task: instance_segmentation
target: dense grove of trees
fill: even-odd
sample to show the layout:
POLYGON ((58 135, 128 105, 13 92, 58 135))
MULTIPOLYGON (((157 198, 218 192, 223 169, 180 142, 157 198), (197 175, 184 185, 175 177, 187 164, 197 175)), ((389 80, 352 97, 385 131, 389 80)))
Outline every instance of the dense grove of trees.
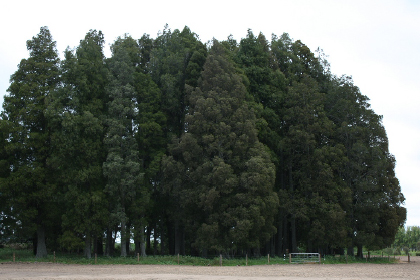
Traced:
POLYGON ((418 226, 410 226, 406 227, 401 227, 397 233, 395 239, 393 246, 395 248, 399 250, 404 249, 411 250, 420 251, 420 227, 418 226))
POLYGON ((26 42, 30 57, 22 60, 11 77, 0 120, 0 229, 3 239, 33 240, 37 257, 47 256, 47 249, 74 251, 84 247, 84 255, 90 258, 92 253, 127 256, 130 242, 134 241, 136 252, 143 254, 183 254, 204 256, 218 254, 280 254, 302 250, 325 253, 340 253, 347 247, 349 254, 362 253, 362 246, 374 249, 391 245, 406 216, 400 185, 395 175, 395 160, 388 150, 388 142, 382 119, 370 108, 369 101, 348 76, 337 77, 330 73, 328 62, 320 49, 314 53, 300 41, 293 41, 286 32, 279 37, 273 35, 270 43, 263 34, 254 35, 251 29, 239 43, 231 37, 221 42, 214 40, 205 44, 188 28, 171 31, 167 26, 155 39, 146 34, 137 40, 127 35, 118 38, 111 47, 112 57, 104 57, 104 36, 100 31, 90 30, 75 49, 67 48, 61 61, 48 28, 42 27, 39 34, 26 42), (121 237, 121 252, 114 252, 116 237, 121 237))

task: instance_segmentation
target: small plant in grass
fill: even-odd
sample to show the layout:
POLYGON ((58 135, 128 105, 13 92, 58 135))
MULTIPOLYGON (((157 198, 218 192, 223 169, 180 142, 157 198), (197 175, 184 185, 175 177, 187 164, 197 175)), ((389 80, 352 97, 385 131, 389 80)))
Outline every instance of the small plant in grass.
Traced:
POLYGON ((83 250, 84 243, 82 239, 83 238, 78 237, 74 232, 70 231, 66 231, 59 237, 58 241, 61 248, 66 250, 70 252, 78 252, 83 250))
POLYGON ((385 248, 383 251, 384 254, 387 255, 393 255, 394 251, 394 249, 392 248, 385 248))
POLYGON ((401 250, 399 248, 395 248, 393 252, 393 255, 401 255, 401 250))

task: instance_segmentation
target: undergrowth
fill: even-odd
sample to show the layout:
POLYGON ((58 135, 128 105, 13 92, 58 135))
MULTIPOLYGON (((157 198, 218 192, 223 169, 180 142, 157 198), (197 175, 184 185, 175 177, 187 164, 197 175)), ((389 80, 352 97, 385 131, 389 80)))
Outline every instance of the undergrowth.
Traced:
MULTIPOLYGON (((32 250, 22 249, 2 248, 0 251, 0 262, 12 262, 14 257, 16 262, 53 262, 65 264, 90 264, 107 265, 116 264, 135 265, 140 264, 144 265, 148 264, 155 265, 179 265, 206 266, 220 266, 220 257, 206 258, 187 256, 173 256, 150 256, 137 258, 137 256, 119 257, 93 256, 90 260, 78 254, 74 254, 57 252, 54 258, 54 253, 49 253, 48 257, 39 259, 34 256, 32 250)), ((222 266, 229 266, 262 265, 268 265, 289 264, 288 258, 276 257, 270 257, 269 262, 267 256, 264 257, 254 258, 228 258, 222 258, 222 266)), ((326 256, 321 258, 321 263, 326 264, 361 263, 393 263, 397 261, 392 257, 372 257, 367 260, 349 256, 326 256)))

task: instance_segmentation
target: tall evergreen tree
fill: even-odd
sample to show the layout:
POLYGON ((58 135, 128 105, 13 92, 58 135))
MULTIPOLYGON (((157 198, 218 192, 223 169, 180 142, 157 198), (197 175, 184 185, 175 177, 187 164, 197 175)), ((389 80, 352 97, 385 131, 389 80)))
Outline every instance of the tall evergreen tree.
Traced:
POLYGON ((404 197, 401 192, 400 186, 394 172, 395 160, 388 150, 388 141, 385 130, 382 124, 382 117, 375 114, 368 103, 368 98, 360 93, 360 91, 348 76, 333 79, 330 92, 327 97, 326 108, 331 120, 336 124, 335 137, 337 142, 342 143, 345 149, 346 164, 340 172, 340 176, 350 191, 351 201, 342 205, 347 214, 348 236, 350 240, 348 253, 352 254, 354 245, 358 247, 358 256, 362 257, 362 250, 363 246, 374 248, 389 246, 398 229, 405 222, 406 210, 402 205, 404 201, 404 197))
POLYGON ((23 227, 34 229, 36 233, 36 254, 38 258, 47 256, 46 241, 46 230, 51 212, 51 207, 55 200, 55 181, 49 161, 51 154, 51 131, 46 112, 49 96, 56 88, 59 83, 59 60, 56 48, 56 43, 53 39, 47 27, 41 27, 39 34, 27 42, 27 48, 30 53, 29 59, 22 59, 17 70, 11 77, 11 84, 8 89, 9 95, 5 96, 2 115, 3 123, 10 128, 9 133, 6 137, 4 154, 5 152, 9 161, 6 167, 8 171, 3 174, 2 187, 0 192, 9 194, 13 210, 13 216, 17 218, 23 227))
POLYGON ((148 73, 150 70, 150 64, 152 52, 154 45, 154 41, 148 34, 144 34, 138 41, 138 45, 140 54, 139 53, 140 60, 139 69, 144 73, 148 73))
POLYGON ((211 250, 221 252, 232 252, 236 250, 256 249, 276 231, 273 225, 274 212, 278 204, 278 198, 273 191, 274 177, 274 167, 265 148, 258 140, 255 124, 256 120, 254 113, 245 102, 246 91, 241 78, 236 72, 232 62, 228 59, 227 52, 221 44, 214 40, 197 88, 190 88, 189 98, 190 106, 186 121, 186 131, 179 140, 170 149, 171 155, 163 160, 167 188, 177 196, 186 214, 191 209, 195 209, 193 214, 196 221, 196 229, 195 246, 204 252, 211 250))
POLYGON ((167 117, 167 127, 168 133, 178 136, 182 133, 185 112, 186 108, 185 97, 185 83, 190 84, 194 86, 199 76, 202 69, 207 51, 205 45, 199 41, 197 35, 186 26, 181 32, 177 29, 173 31, 166 25, 162 33, 154 42, 155 47, 152 51, 152 63, 149 69, 154 81, 162 91, 163 103, 162 110, 167 117))
MULTIPOLYGON (((141 166, 139 156, 139 150, 135 136, 136 132, 138 128, 135 123, 136 117, 135 90, 133 86, 135 69, 130 58, 129 54, 125 48, 118 44, 113 44, 113 56, 108 62, 110 73, 110 82, 107 88, 107 93, 110 99, 108 106, 107 117, 105 121, 107 128, 106 135, 104 140, 107 151, 107 158, 103 165, 103 170, 104 174, 107 179, 106 191, 116 202, 112 213, 118 218, 118 222, 121 226, 121 256, 125 257, 127 254, 125 243, 130 240, 130 230, 127 226, 129 219, 127 213, 131 203, 141 188, 141 166)), ((137 42, 126 38, 126 42, 137 42)))
POLYGON ((283 33, 279 38, 273 34, 271 46, 275 60, 274 60, 286 77, 291 85, 293 81, 298 81, 306 75, 311 77, 316 80, 320 88, 324 88, 330 76, 328 63, 323 56, 316 57, 314 53, 304 44, 299 40, 293 41, 287 33, 283 33))
POLYGON ((9 123, 6 121, 0 118, 0 233, 2 236, 0 239, 2 243, 13 234, 13 230, 11 227, 14 223, 11 213, 12 209, 13 209, 9 198, 8 193, 5 187, 5 181, 10 174, 11 171, 10 166, 13 161, 9 158, 10 156, 6 149, 8 141, 9 131, 9 123))
POLYGON ((102 170, 102 165, 105 160, 104 135, 103 119, 106 101, 105 89, 108 82, 108 72, 104 63, 103 47, 104 43, 103 35, 100 31, 90 30, 77 48, 75 54, 68 48, 65 53, 65 59, 62 65, 63 86, 57 95, 54 108, 61 117, 61 130, 56 139, 59 150, 57 154, 57 166, 64 189, 62 191, 65 196, 66 212, 63 216, 63 229, 74 231, 84 237, 85 245, 85 256, 91 258, 92 237, 101 236, 108 217, 108 208, 104 192, 105 182, 102 170))
MULTIPOLYGON (((258 118, 257 122, 258 134, 259 140, 270 148, 271 157, 276 166, 276 180, 275 189, 278 190, 282 188, 282 168, 281 164, 283 156, 282 154, 281 137, 282 120, 281 119, 283 102, 287 84, 286 78, 279 68, 275 61, 268 42, 263 34, 256 36, 249 29, 247 37, 242 39, 235 57, 248 80, 247 87, 249 93, 252 97, 253 101, 252 103, 258 118)), ((271 243, 276 246, 267 246, 267 253, 274 254, 276 249, 278 254, 282 254, 282 250, 281 246, 283 241, 282 233, 283 214, 280 208, 280 212, 277 216, 277 238, 275 243, 273 239, 271 243)))
MULTIPOLYGON (((160 109, 164 114, 166 121, 163 131, 167 141, 165 145, 169 142, 172 136, 179 137, 184 130, 185 120, 185 115, 188 109, 188 101, 185 97, 185 85, 189 84, 193 86, 196 85, 204 63, 207 50, 204 44, 198 40, 198 36, 187 27, 181 31, 177 29, 172 32, 167 25, 161 35, 154 40, 154 47, 151 53, 149 72, 153 80, 159 87, 161 94, 161 105, 160 109)), ((169 197, 157 191, 154 195, 156 201, 165 201, 166 209, 159 220, 161 224, 161 231, 168 233, 160 238, 163 243, 163 249, 168 248, 168 252, 172 254, 183 253, 184 250, 180 243, 185 244, 182 237, 184 235, 184 227, 178 218, 172 217, 176 211, 170 207, 172 201, 166 201, 169 197)))
MULTIPOLYGON (((149 75, 138 71, 134 76, 134 85, 136 93, 135 99, 138 113, 136 117, 135 122, 138 128, 135 136, 137 140, 139 149, 139 156, 141 160, 143 176, 142 183, 145 188, 142 189, 143 193, 138 193, 132 212, 137 218, 139 228, 144 226, 148 220, 151 224, 148 225, 149 230, 153 223, 151 216, 159 216, 163 207, 158 204, 165 203, 157 197, 156 188, 160 181, 161 175, 161 159, 166 150, 167 143, 167 139, 164 131, 166 123, 166 118, 164 114, 161 110, 161 92, 149 75), (157 202, 149 204, 149 198, 152 193, 157 202)), ((144 241, 145 237, 139 236, 140 242, 144 241)), ((142 248, 141 253, 145 256, 145 252, 142 248)), ((135 231, 140 234, 143 231, 135 231)))

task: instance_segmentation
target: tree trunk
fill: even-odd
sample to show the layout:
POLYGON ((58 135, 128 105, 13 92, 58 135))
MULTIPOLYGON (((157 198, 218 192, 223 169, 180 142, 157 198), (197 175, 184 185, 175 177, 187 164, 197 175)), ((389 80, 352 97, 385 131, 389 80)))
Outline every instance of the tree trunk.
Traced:
POLYGON ((88 233, 86 234, 85 243, 84 252, 84 256, 89 259, 91 258, 91 238, 90 233, 88 233))
POLYGON ((141 240, 140 245, 140 254, 142 257, 146 257, 147 256, 146 252, 146 248, 144 240, 143 243, 141 240))
POLYGON ((286 254, 290 252, 290 248, 289 231, 289 226, 288 219, 284 219, 283 224, 284 222, 283 233, 283 249, 286 254))
POLYGON ((37 241, 36 258, 43 258, 47 257, 47 253, 45 235, 45 229, 42 225, 38 225, 37 228, 37 241))
MULTIPOLYGON (((147 254, 151 254, 152 250, 151 245, 151 227, 150 223, 148 227, 147 225, 146 236, 146 252, 147 254)), ((154 232, 156 231, 155 229, 154 232)))
MULTIPOLYGON (((125 240, 126 251, 127 255, 130 255, 130 247, 131 241, 129 237, 128 237, 126 241, 125 240)), ((128 232, 127 235, 128 236, 130 236, 128 232)))
POLYGON ((352 256, 354 256, 354 247, 353 246, 349 246, 347 249, 347 255, 352 256))
POLYGON ((37 241, 38 243, 37 238, 37 233, 35 233, 33 239, 32 238, 33 248, 33 255, 36 256, 37 250, 37 241))
POLYGON ((112 256, 113 254, 113 244, 112 229, 110 225, 107 229, 106 240, 106 244, 105 255, 108 256, 112 256))
MULTIPOLYGON (((290 225, 291 229, 291 252, 293 253, 297 253, 297 246, 296 227, 296 222, 295 213, 292 213, 291 216, 291 221, 290 225)), ((290 164, 289 167, 289 190, 291 195, 293 196, 291 198, 293 201, 294 197, 294 193, 293 172, 292 164, 290 164)), ((295 211, 294 209, 293 212, 295 211)))
POLYGON ((358 258, 362 258, 363 260, 363 246, 361 245, 357 245, 357 256, 358 258))
POLYGON ((115 246, 116 240, 118 233, 120 230, 120 229, 117 225, 113 231, 112 230, 112 234, 111 237, 112 235, 111 241, 112 239, 111 247, 114 252, 115 250, 115 246))
POLYGON ((98 246, 97 247, 98 239, 96 236, 93 238, 93 253, 96 254, 97 254, 98 246))
POLYGON ((103 237, 101 236, 96 238, 96 248, 95 253, 99 254, 97 255, 102 255, 104 254, 103 245, 103 237))
POLYGON ((308 253, 313 252, 313 250, 312 241, 309 239, 308 238, 306 252, 308 253))
POLYGON ((185 229, 186 228, 182 227, 181 232, 181 243, 180 254, 184 256, 185 254, 185 229))
POLYGON ((143 257, 147 256, 146 255, 146 251, 145 234, 145 230, 141 222, 140 224, 139 230, 140 248, 140 255, 143 257))
MULTIPOLYGON (((313 244, 311 238, 307 238, 307 245, 306 252, 308 253, 310 253, 314 252, 313 249, 313 244)), ((311 228, 311 221, 309 221, 311 220, 307 221, 307 227, 309 231, 311 228)))
MULTIPOLYGON (((160 255, 165 255, 166 247, 165 249, 166 245, 166 237, 164 233, 163 228, 161 228, 160 241, 161 241, 160 246, 161 248, 160 255)), ((170 231, 169 228, 168 231, 170 231)), ((169 234, 168 235, 169 237, 169 234)), ((168 242, 169 244, 169 241, 168 242)))
POLYGON ((276 250, 276 254, 281 257, 283 257, 283 221, 282 216, 283 218, 282 212, 280 209, 280 215, 278 222, 277 235, 276 250))
POLYGON ((180 231, 179 222, 178 218, 176 218, 174 228, 174 255, 176 255, 180 254, 180 238, 181 236, 180 231))
POLYGON ((158 252, 157 251, 157 242, 156 229, 154 230, 153 239, 154 243, 153 244, 153 255, 156 256, 158 252))
POLYGON ((126 227, 125 220, 124 218, 121 222, 121 257, 125 257, 127 256, 126 245, 127 240, 126 235, 126 227))
POLYGON ((131 237, 131 231, 132 223, 130 222, 129 221, 126 225, 126 241, 125 239, 126 252, 129 257, 130 254, 131 237))
POLYGON ((292 245, 291 252, 293 253, 297 253, 297 245, 296 228, 296 219, 293 213, 291 220, 291 237, 292 245))
POLYGON ((203 249, 201 253, 201 257, 203 258, 207 258, 208 257, 208 253, 207 249, 203 249))

